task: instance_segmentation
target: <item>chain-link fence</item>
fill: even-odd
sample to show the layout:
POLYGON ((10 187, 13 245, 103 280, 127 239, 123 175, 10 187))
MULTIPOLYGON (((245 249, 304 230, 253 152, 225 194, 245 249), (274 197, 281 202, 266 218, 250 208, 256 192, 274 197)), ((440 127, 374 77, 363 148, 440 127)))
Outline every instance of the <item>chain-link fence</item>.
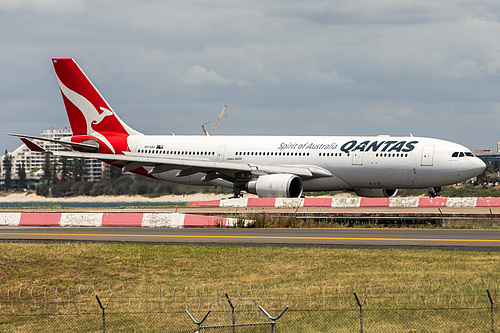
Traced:
POLYGON ((469 281, 388 282, 346 283, 295 285, 290 284, 265 286, 230 284, 177 287, 165 286, 66 286, 62 287, 46 286, 0 286, 0 332, 49 332, 62 331, 85 332, 191 332, 249 332, 272 332, 272 319, 282 314, 276 321, 275 332, 412 332, 500 332, 500 307, 495 305, 498 299, 498 279, 469 281), (269 323, 265 324, 242 326, 256 323, 269 323), (195 321, 199 323, 206 316, 205 320, 199 326, 195 321), (287 305, 289 310, 282 313, 287 305))

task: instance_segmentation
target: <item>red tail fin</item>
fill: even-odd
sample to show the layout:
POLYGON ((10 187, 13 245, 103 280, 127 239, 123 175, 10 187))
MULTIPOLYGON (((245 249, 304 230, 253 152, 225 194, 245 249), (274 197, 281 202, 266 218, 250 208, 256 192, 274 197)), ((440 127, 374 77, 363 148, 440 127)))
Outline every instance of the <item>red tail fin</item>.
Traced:
POLYGON ((54 58, 53 63, 72 131, 74 136, 95 136, 108 145, 110 144, 115 148, 109 147, 114 153, 115 149, 122 150, 122 147, 118 147, 111 141, 116 141, 117 136, 125 138, 129 135, 134 135, 141 134, 128 126, 116 115, 112 109, 75 61, 70 58, 54 58))
POLYGON ((73 134, 71 141, 76 142, 85 142, 86 140, 93 139, 97 140, 99 144, 99 152, 110 153, 119 153, 129 150, 127 136, 141 134, 128 126, 118 117, 87 77, 74 60, 70 58, 58 58, 52 60, 59 84, 73 134))

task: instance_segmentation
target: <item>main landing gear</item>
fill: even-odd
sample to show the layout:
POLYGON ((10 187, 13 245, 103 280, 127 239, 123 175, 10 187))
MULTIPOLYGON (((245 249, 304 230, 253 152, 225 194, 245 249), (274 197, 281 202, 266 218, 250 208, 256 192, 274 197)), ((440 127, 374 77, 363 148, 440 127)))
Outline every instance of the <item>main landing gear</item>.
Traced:
POLYGON ((243 197, 243 192, 242 194, 243 190, 241 188, 233 187, 233 196, 229 198, 232 199, 239 198, 243 197))
POLYGON ((441 187, 429 187, 428 191, 428 195, 432 198, 437 197, 440 191, 441 191, 441 187))

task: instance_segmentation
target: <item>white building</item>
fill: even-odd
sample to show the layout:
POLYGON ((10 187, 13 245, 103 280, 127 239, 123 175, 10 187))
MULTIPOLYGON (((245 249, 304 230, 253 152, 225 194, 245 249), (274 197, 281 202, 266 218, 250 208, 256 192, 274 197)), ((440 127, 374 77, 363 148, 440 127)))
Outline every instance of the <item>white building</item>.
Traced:
MULTIPOLYGON (((43 175, 43 169, 45 162, 45 153, 30 151, 26 145, 23 144, 8 155, 12 157, 11 179, 18 179, 18 172, 21 165, 24 161, 24 165, 26 172, 26 178, 40 180, 43 175)), ((102 179, 109 175, 109 166, 101 161, 93 159, 86 159, 86 174, 85 179, 89 181, 97 181, 102 179)), ((46 129, 42 131, 40 136, 44 138, 59 140, 60 138, 71 136, 72 134, 71 130, 67 128, 63 129, 46 129)), ((57 151, 63 150, 62 146, 56 143, 38 140, 32 140, 38 145, 46 150, 57 151)), ((51 156, 51 164, 57 163, 59 174, 61 165, 59 157, 51 156)), ((1 178, 5 178, 5 171, 2 164, 2 169, 1 178)), ((4 154, 1 158, 1 162, 5 156, 4 154)))

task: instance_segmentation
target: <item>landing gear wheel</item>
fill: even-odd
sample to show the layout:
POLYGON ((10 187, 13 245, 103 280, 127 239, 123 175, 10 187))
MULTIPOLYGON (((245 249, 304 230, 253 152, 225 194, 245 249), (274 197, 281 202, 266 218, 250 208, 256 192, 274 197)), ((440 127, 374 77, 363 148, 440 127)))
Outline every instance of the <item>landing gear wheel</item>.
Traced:
POLYGON ((428 195, 432 198, 437 197, 440 191, 441 191, 441 187, 430 187, 428 191, 428 195))
POLYGON ((233 197, 229 198, 232 199, 244 197, 243 196, 242 190, 237 188, 233 188, 233 197))

